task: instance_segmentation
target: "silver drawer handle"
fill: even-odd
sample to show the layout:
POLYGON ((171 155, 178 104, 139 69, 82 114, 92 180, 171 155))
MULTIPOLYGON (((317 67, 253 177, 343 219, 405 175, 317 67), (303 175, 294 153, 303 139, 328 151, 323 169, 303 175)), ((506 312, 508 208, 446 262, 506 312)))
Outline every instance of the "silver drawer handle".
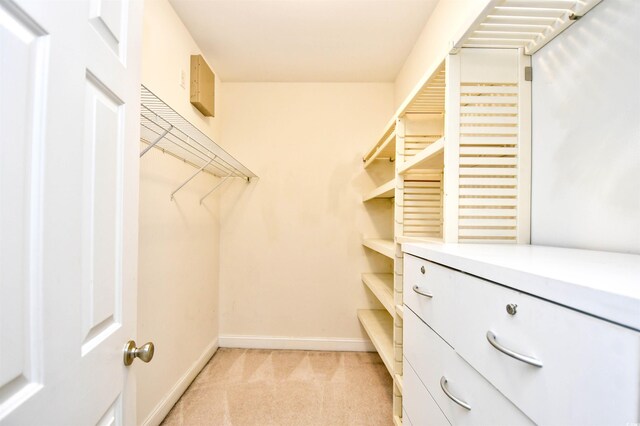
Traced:
POLYGON ((513 351, 499 344, 497 341, 496 335, 491 331, 487 331, 486 337, 490 344, 495 348, 501 352, 513 358, 539 368, 543 367, 542 362, 532 357, 527 356, 513 351))
POLYGON ((471 410, 471 406, 464 401, 458 398, 451 394, 446 385, 447 384, 447 380, 443 375, 440 380, 440 384, 441 388, 446 395, 454 402, 464 408, 468 410, 471 410))
POLYGON ((418 285, 414 285, 413 287, 413 291, 418 294, 429 298, 433 298, 433 294, 425 292, 423 289, 422 291, 418 285))

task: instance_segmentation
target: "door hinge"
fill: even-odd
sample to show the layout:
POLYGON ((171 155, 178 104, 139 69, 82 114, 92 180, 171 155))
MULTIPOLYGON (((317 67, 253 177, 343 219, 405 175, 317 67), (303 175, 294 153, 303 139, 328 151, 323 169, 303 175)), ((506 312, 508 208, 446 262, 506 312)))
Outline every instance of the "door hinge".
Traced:
POLYGON ((525 81, 532 81, 533 77, 532 67, 530 66, 526 66, 524 71, 524 77, 525 81))

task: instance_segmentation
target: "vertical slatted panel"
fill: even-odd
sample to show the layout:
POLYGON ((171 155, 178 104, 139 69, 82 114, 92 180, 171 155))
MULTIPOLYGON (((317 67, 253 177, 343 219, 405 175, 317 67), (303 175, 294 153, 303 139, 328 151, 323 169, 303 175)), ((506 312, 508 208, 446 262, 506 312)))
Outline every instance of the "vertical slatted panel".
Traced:
POLYGON ((517 238, 518 152, 518 85, 514 83, 483 83, 463 82, 461 86, 460 101, 459 204, 459 242, 516 242, 517 238))
MULTIPOLYGON (((395 175, 396 182, 394 214, 394 236, 402 235, 403 229, 403 221, 398 219, 402 217, 403 208, 402 201, 404 194, 404 185, 402 176, 398 175, 397 169, 405 160, 404 156, 406 131, 405 118, 398 118, 396 125, 396 171, 395 175)), ((394 354, 394 379, 397 374, 402 378, 403 372, 403 324, 402 320, 397 313, 394 313, 394 328, 393 332, 394 354)), ((396 243, 396 252, 394 262, 394 301, 395 305, 403 305, 403 254, 400 244, 396 243)), ((394 383, 393 390, 393 415, 398 418, 402 417, 402 393, 394 383)))
POLYGON ((407 173, 404 178, 404 182, 403 213, 402 217, 403 223, 403 235, 410 237, 419 237, 442 238, 442 175, 441 171, 435 170, 419 170, 407 173))

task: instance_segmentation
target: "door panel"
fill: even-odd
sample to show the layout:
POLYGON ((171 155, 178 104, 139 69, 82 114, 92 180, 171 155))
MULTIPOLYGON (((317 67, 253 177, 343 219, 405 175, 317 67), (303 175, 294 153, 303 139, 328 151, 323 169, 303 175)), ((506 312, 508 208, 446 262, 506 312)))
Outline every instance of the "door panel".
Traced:
POLYGON ((122 152, 124 132, 122 108, 123 102, 91 74, 87 74, 85 114, 84 179, 83 242, 85 246, 83 252, 83 333, 84 337, 82 349, 83 355, 108 337, 121 326, 122 300, 122 269, 121 265, 122 253, 122 152))
POLYGON ((126 47, 124 43, 126 39, 124 32, 126 28, 128 15, 129 2, 124 0, 90 0, 90 8, 89 23, 121 61, 124 64, 126 57, 126 47))
POLYGON ((122 424, 122 414, 121 399, 119 395, 118 397, 108 408, 104 414, 96 424, 98 426, 116 426, 122 424))
POLYGON ((142 6, 141 1, 47 0, 0 0, 0 425, 21 424, 135 424, 135 376, 123 364, 123 345, 135 336, 137 252, 139 112, 139 70, 142 6))
POLYGON ((33 20, 11 4, 0 2, 0 133, 2 137, 0 141, 0 342, 0 417, 8 407, 26 398, 40 387, 41 366, 39 362, 42 348, 38 333, 41 318, 37 298, 41 283, 38 267, 40 260, 40 229, 42 192, 40 160, 43 146, 41 127, 43 116, 43 106, 40 100, 46 98, 43 82, 46 76, 44 60, 47 54, 46 32, 33 20))

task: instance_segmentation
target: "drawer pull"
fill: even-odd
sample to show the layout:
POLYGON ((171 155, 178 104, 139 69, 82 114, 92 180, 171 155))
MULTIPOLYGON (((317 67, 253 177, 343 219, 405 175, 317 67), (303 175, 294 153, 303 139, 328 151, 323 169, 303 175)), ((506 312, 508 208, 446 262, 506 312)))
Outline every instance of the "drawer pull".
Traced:
POLYGON ((447 380, 443 375, 440 380, 440 384, 441 388, 446 395, 454 402, 464 408, 468 410, 471 410, 471 406, 464 401, 458 398, 451 394, 446 385, 447 384, 447 380))
POLYGON ((542 362, 532 357, 527 356, 513 351, 499 344, 497 341, 496 335, 491 331, 487 331, 486 337, 490 344, 499 351, 513 358, 539 368, 543 366, 542 362))
POLYGON ((418 294, 429 298, 433 298, 433 294, 425 292, 423 289, 422 291, 418 285, 414 285, 412 288, 414 292, 418 294))

